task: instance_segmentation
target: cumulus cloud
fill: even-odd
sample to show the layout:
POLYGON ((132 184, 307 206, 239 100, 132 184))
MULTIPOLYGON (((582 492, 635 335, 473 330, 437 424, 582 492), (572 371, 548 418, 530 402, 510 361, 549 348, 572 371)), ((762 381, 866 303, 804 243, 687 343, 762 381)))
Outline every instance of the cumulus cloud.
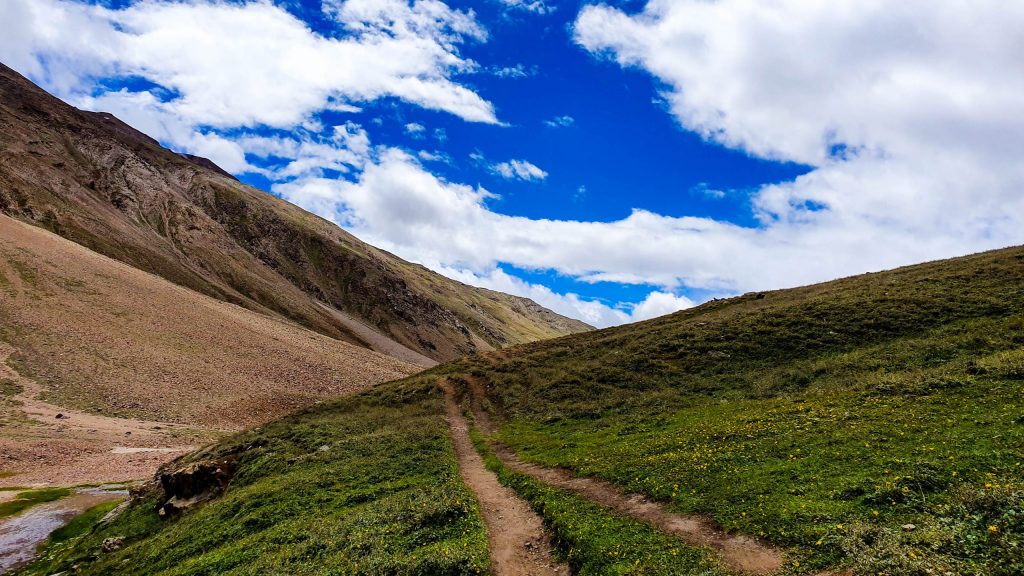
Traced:
POLYGON ((450 267, 435 263, 432 267, 442 274, 464 283, 529 298, 543 306, 563 315, 579 319, 595 327, 606 327, 648 319, 674 312, 694 306, 694 302, 688 298, 659 291, 651 292, 642 302, 635 304, 616 304, 610 305, 600 301, 585 299, 574 293, 559 294, 545 286, 527 282, 498 268, 494 268, 482 273, 450 267))
MULTIPOLYGON (((284 198, 345 227, 371 243, 425 265, 441 273, 465 283, 528 297, 551 309, 601 327, 650 318, 692 306, 693 301, 665 290, 654 290, 640 304, 608 304, 571 293, 559 294, 544 286, 523 281, 496 267, 502 261, 526 268, 564 270, 571 275, 601 282, 597 270, 605 270, 600 251, 612 251, 621 262, 620 274, 631 269, 631 247, 646 240, 650 226, 644 219, 660 219, 655 215, 637 213, 627 221, 607 224, 565 221, 540 221, 498 214, 485 205, 496 196, 485 188, 447 182, 426 170, 410 154, 396 148, 381 148, 356 181, 332 178, 310 177, 276 184, 273 190, 284 198)), ((628 281, 647 283, 651 278, 629 277, 628 281)), ((662 278, 666 284, 676 284, 670 274, 662 278)))
MULTIPOLYGON (((598 57, 647 71, 663 85, 663 105, 683 128, 756 157, 802 163, 811 170, 802 177, 749 192, 756 227, 697 217, 668 217, 637 208, 620 220, 601 222, 515 217, 500 213, 491 190, 442 179, 419 163, 438 158, 371 144, 361 127, 346 124, 323 136, 309 113, 325 108, 348 109, 385 95, 475 121, 496 122, 492 106, 453 78, 478 67, 458 54, 459 43, 486 37, 472 16, 434 1, 365 0, 327 3, 328 12, 346 33, 337 38, 320 37, 272 3, 142 2, 120 11, 58 0, 0 2, 0 20, 13 23, 0 41, 0 58, 93 107, 110 109, 157 138, 208 153, 230 170, 263 170, 275 183, 274 192, 346 227, 372 243, 465 281, 527 296, 557 310, 601 326, 635 320, 692 304, 678 294, 688 288, 724 293, 798 285, 864 271, 1024 242, 1024 79, 1017 59, 1024 51, 1024 6, 987 0, 970 3, 843 1, 821 5, 795 0, 755 3, 738 0, 650 0, 639 14, 600 4, 584 8, 574 24, 575 41, 598 57), (584 282, 618 282, 653 286, 652 294, 635 306, 600 303, 528 283, 502 272, 500 262, 531 270, 554 270, 584 282), (163 90, 93 92, 89 77, 142 76, 163 90), (255 125, 287 128, 290 132, 271 137, 246 135, 244 128, 255 125), (218 127, 243 128, 227 138, 218 127), (261 168, 249 167, 246 158, 262 158, 261 168)), ((546 172, 523 159, 485 165, 507 178, 544 179, 546 172)), ((572 125, 571 116, 546 121, 552 127, 572 125)), ((714 197, 722 194, 706 187, 694 191, 714 197)))
MULTIPOLYGON (((804 163, 814 170, 793 182, 763 187, 752 198, 762 227, 730 230, 723 240, 715 223, 688 239, 685 252, 718 254, 725 264, 710 273, 736 288, 792 285, 834 276, 1021 242, 1024 238, 1024 166, 1018 161, 1024 151, 1024 76, 1016 73, 1024 46, 1024 6, 986 0, 969 4, 913 0, 899 3, 853 0, 823 4, 793 0, 763 3, 739 1, 651 0, 640 14, 629 14, 606 5, 585 7, 575 23, 575 39, 585 48, 625 66, 643 68, 664 83, 666 101, 679 124, 713 141, 759 157, 804 163), (764 260, 751 260, 746 254, 763 254, 764 260)), ((696 270, 680 260, 679 277, 692 279, 696 270)))
MULTIPOLYGON (((132 117, 158 129, 154 136, 195 153, 210 129, 264 126, 286 129, 307 122, 312 114, 325 110, 353 111, 359 104, 390 96, 429 109, 448 112, 471 122, 497 123, 492 104, 453 79, 459 73, 473 71, 478 65, 458 55, 460 43, 486 40, 486 32, 469 12, 455 11, 439 0, 354 0, 325 2, 325 12, 335 20, 339 34, 330 37, 319 34, 282 8, 266 0, 231 3, 209 0, 174 2, 143 0, 118 10, 70 0, 8 0, 0 4, 0 18, 6 25, 0 40, 0 58, 65 99, 84 106, 123 105, 133 101, 141 108, 132 117), (131 92, 106 92, 95 82, 101 78, 141 78, 156 87, 131 92)), ((237 167, 241 164, 229 149, 214 160, 237 167)))

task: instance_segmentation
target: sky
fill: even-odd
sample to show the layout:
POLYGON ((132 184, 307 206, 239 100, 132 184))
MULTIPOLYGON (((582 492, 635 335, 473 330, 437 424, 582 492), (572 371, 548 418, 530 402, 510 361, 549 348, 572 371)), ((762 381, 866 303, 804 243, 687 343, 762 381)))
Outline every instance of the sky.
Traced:
POLYGON ((206 156, 244 181, 338 223, 364 240, 463 282, 526 296, 551 309, 602 327, 650 318, 723 296, 799 285, 1024 242, 1024 12, 1024 3, 989 0, 833 0, 646 0, 610 2, 537 0, 180 0, 3 0, 0 4, 0 60, 76 107, 111 112, 174 150, 206 156))

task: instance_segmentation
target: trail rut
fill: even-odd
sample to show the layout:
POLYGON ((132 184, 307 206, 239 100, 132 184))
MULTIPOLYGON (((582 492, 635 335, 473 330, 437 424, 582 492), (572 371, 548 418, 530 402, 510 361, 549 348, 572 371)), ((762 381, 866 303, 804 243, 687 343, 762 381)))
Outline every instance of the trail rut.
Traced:
POLYGON ((549 576, 569 574, 568 567, 555 561, 551 555, 552 546, 541 519, 534 513, 527 503, 518 497, 513 490, 500 484, 495 474, 489 471, 469 438, 467 425, 453 391, 449 385, 441 383, 445 392, 446 408, 451 436, 459 464, 460 472, 465 483, 477 496, 487 529, 492 571, 496 576, 549 576))
MULTIPOLYGON (((573 476, 568 470, 546 467, 522 461, 509 447, 499 442, 491 442, 494 452, 508 468, 555 487, 573 492, 618 513, 644 522, 660 530, 674 535, 690 545, 714 549, 725 566, 734 571, 751 574, 767 574, 782 568, 785 558, 781 551, 751 537, 726 533, 705 518, 669 512, 664 505, 637 494, 629 494, 611 483, 597 479, 573 476)), ((490 436, 497 430, 480 404, 484 391, 480 383, 471 381, 469 386, 472 400, 471 405, 475 421, 490 436)))

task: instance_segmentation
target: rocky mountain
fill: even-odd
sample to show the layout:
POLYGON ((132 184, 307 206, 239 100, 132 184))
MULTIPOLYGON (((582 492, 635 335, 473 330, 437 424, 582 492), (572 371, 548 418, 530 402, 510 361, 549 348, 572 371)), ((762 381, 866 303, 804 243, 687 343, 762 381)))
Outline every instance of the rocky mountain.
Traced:
POLYGON ((269 315, 286 318, 319 333, 423 365, 509 345, 589 330, 587 324, 557 315, 529 300, 461 284, 366 244, 335 225, 238 180, 205 159, 175 153, 109 114, 81 111, 46 93, 13 70, 0 65, 0 213, 38 225, 95 251, 214 298, 269 315))

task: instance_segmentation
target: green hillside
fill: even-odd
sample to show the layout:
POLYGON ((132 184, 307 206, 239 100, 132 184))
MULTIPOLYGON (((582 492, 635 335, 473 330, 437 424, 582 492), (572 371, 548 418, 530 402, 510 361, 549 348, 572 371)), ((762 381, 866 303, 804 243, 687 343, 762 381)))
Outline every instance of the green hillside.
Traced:
POLYGON ((446 432, 441 399, 430 380, 410 380, 402 384, 320 405, 243 434, 185 458, 189 461, 240 458, 230 487, 222 497, 182 515, 163 520, 157 512, 159 488, 149 486, 127 511, 110 524, 102 524, 80 538, 48 547, 42 559, 24 570, 28 574, 50 574, 76 567, 79 574, 195 575, 336 574, 421 574, 452 575, 485 573, 487 564, 486 538, 473 496, 461 483, 446 432), (104 538, 123 537, 128 545, 115 553, 100 553, 104 538))
MULTIPOLYGON (((776 573, 887 575, 966 574, 1005 576, 1024 574, 1024 249, 1014 248, 797 289, 744 295, 635 325, 530 344, 446 364, 405 381, 285 419, 211 449, 224 453, 244 444, 239 470, 223 497, 173 520, 158 520, 150 499, 26 573, 51 573, 78 561, 81 573, 252 574, 275 570, 304 574, 472 573, 487 567, 485 530, 471 497, 460 481, 443 426, 443 407, 434 383, 445 377, 486 408, 499 425, 496 437, 525 461, 603 480, 662 504, 670 511, 707 517, 728 533, 758 537, 782 552, 786 563, 776 573), (117 553, 97 556, 98 541, 115 534, 126 536, 127 545, 117 553), (408 560, 413 553, 445 567, 427 569, 408 560), (439 508, 426 516, 415 513, 419 506, 439 508)), ((565 559, 581 574, 728 574, 711 552, 506 467, 480 432, 475 436, 491 467, 535 507, 550 527, 565 559)))

